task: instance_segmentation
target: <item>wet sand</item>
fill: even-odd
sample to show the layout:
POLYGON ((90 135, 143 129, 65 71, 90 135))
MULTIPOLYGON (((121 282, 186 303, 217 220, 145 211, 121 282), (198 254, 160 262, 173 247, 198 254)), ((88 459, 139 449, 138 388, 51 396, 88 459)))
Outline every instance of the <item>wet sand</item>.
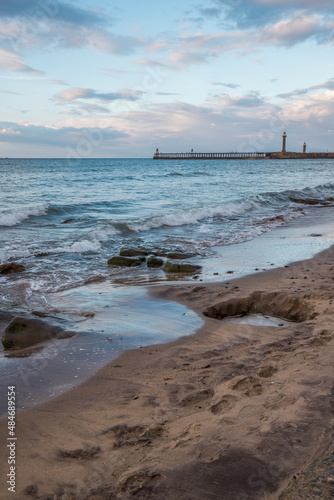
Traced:
MULTIPOLYGON (((205 324, 196 334, 168 343, 126 352, 81 386, 43 405, 17 415, 17 472, 16 495, 7 491, 5 472, 1 476, 1 498, 26 499, 141 499, 178 500, 221 499, 225 500, 277 499, 294 475, 310 466, 313 461, 325 453, 333 439, 334 388, 333 383, 334 246, 312 259, 222 283, 187 283, 151 287, 151 293, 158 297, 180 302, 201 315, 205 312, 205 324), (291 322, 283 326, 265 326, 229 323, 220 318, 237 313, 261 314, 280 317, 291 322)), ((316 498, 312 483, 300 482, 301 499, 316 498)), ((1 443, 7 442, 7 422, 1 421, 1 443)), ((327 483, 321 483, 323 498, 331 498, 327 483)), ((0 453, 3 464, 7 462, 8 450, 4 444, 0 453)))

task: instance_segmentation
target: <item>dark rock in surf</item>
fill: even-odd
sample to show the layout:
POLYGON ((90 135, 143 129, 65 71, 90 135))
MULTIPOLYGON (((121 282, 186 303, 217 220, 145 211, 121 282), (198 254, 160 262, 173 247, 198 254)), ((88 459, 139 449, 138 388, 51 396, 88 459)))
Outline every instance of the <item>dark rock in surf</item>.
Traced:
POLYGON ((121 248, 120 252, 119 253, 120 256, 129 257, 147 256, 150 252, 148 250, 140 248, 121 248))
POLYGON ((163 269, 166 273, 181 274, 191 274, 198 273, 198 271, 202 269, 202 267, 198 265, 194 265, 186 263, 182 264, 173 263, 169 261, 168 260, 163 268, 163 269))
POLYGON ((25 267, 22 265, 14 263, 6 263, 1 265, 0 266, 0 274, 10 274, 17 273, 25 271, 25 267))
POLYGON ((64 224, 65 224, 75 221, 75 219, 74 218, 70 218, 65 220, 61 223, 64 224))
POLYGON ((195 256, 195 254, 179 252, 170 252, 166 254, 167 258, 177 260, 181 260, 191 258, 195 256))
POLYGON ((3 346, 7 349, 16 349, 28 347, 49 340, 53 338, 62 339, 70 338, 76 334, 76 332, 67 331, 60 327, 39 319, 32 318, 15 316, 11 321, 4 331, 2 337, 3 346))
POLYGON ((140 266, 144 259, 138 258, 133 258, 121 256, 113 256, 115 257, 111 257, 108 261, 108 266, 121 267, 135 267, 140 266))
POLYGON ((152 256, 147 259, 147 266, 149 267, 158 268, 163 266, 164 264, 164 263, 163 259, 153 256, 152 256))

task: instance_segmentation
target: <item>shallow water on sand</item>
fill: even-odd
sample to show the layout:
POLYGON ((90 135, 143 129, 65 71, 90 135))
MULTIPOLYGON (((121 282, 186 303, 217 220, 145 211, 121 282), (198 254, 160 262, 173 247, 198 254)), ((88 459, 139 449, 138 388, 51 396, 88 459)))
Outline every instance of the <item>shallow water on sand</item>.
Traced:
MULTIPOLYGON (((54 340, 33 348, 17 351, 0 352, 0 381, 2 386, 15 385, 18 393, 18 409, 32 407, 78 385, 90 377, 100 368, 126 350, 166 342, 195 332, 203 324, 203 320, 196 314, 182 305, 169 301, 158 300, 148 296, 147 289, 142 287, 116 287, 107 282, 54 294, 53 301, 59 315, 69 321, 68 328, 79 332, 75 337, 64 340, 54 340)), ((3 390, 0 397, 0 415, 5 412, 7 403, 3 390)))

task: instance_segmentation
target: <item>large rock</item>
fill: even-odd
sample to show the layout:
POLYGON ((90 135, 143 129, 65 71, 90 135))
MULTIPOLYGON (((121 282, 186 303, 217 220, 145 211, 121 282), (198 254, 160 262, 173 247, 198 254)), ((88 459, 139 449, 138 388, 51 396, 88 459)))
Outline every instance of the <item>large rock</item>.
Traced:
POLYGON ((119 253, 120 256, 129 257, 145 256, 149 255, 150 252, 148 250, 141 248, 121 248, 120 252, 119 253))
POLYGON ((173 263, 169 261, 168 260, 163 268, 163 269, 166 273, 181 274, 194 274, 198 272, 202 269, 202 267, 198 265, 194 265, 187 263, 181 264, 173 263))
POLYGON ((0 274, 7 274, 18 273, 24 271, 25 271, 25 267, 22 265, 14 263, 7 263, 0 265, 0 274))
POLYGON ((3 346, 8 349, 16 349, 28 347, 49 340, 53 338, 62 339, 68 338, 74 336, 77 332, 70 332, 57 325, 54 325, 42 320, 16 316, 11 321, 4 331, 2 337, 3 346))
POLYGON ((135 267, 141 265, 141 263, 146 259, 140 258, 133 258, 122 256, 113 256, 115 257, 111 257, 108 261, 108 265, 116 267, 135 267))
POLYGON ((195 254, 179 252, 170 252, 166 254, 167 258, 177 260, 181 260, 191 258, 195 256, 195 254))
POLYGON ((149 267, 158 268, 163 266, 164 264, 164 260, 160 258, 153 256, 152 256, 147 259, 147 266, 149 267))

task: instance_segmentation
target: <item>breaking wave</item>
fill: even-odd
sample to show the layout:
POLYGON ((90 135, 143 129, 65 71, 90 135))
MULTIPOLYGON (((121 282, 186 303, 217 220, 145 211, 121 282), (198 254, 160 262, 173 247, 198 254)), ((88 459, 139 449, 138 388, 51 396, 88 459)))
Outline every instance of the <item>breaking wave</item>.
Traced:
POLYGON ((214 218, 229 219, 236 217, 250 218, 250 223, 261 227, 272 228, 285 223, 294 218, 304 214, 303 210, 310 206, 334 206, 334 187, 331 183, 311 189, 309 188, 299 191, 268 192, 240 200, 232 204, 220 204, 222 205, 196 207, 182 210, 168 214, 147 219, 127 223, 128 229, 133 232, 138 233, 160 228, 165 226, 170 227, 183 226, 195 224, 205 220, 214 218), (270 215, 265 217, 261 217, 264 208, 270 211, 270 215))
POLYGON ((46 204, 42 205, 22 207, 8 211, 3 211, 0 215, 0 226, 6 226, 8 227, 15 226, 21 223, 25 220, 31 217, 36 216, 41 216, 46 215, 50 204, 46 204))
POLYGON ((162 216, 152 217, 154 218, 144 221, 140 221, 128 224, 128 228, 132 231, 137 233, 166 226, 171 226, 169 227, 178 226, 189 225, 197 223, 202 220, 219 216, 220 217, 237 215, 244 211, 243 206, 233 205, 218 205, 220 206, 194 208, 188 209, 162 216))

